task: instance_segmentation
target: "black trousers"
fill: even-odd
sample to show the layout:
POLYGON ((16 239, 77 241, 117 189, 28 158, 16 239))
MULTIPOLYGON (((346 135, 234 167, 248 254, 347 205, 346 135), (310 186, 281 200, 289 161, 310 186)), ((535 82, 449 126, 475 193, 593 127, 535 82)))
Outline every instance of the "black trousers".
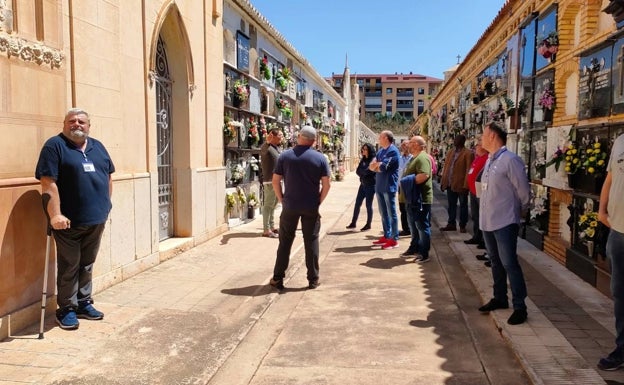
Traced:
POLYGON ((472 238, 480 243, 483 243, 483 236, 479 226, 479 208, 480 200, 474 194, 470 193, 470 210, 473 223, 473 233, 472 238))
POLYGON ((305 253, 305 259, 307 270, 307 278, 309 282, 319 279, 319 247, 320 217, 318 210, 293 210, 283 208, 280 216, 279 231, 279 242, 273 276, 273 280, 280 280, 285 277, 285 273, 288 267, 292 245, 294 241, 299 220, 301 221, 305 253))
POLYGON ((89 226, 79 226, 63 230, 53 230, 57 253, 57 301, 59 308, 76 307, 80 304, 84 304, 92 302, 91 296, 92 292, 92 271, 100 245, 105 223, 89 226))

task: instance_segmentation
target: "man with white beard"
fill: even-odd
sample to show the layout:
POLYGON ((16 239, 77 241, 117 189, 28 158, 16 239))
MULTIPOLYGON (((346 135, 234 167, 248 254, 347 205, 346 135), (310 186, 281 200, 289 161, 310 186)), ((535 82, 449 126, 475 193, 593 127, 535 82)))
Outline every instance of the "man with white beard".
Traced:
POLYGON ((101 142, 89 137, 90 121, 88 113, 80 109, 74 108, 68 111, 65 117, 62 133, 47 140, 41 151, 35 173, 36 178, 40 180, 44 205, 55 240, 57 252, 57 301, 56 322, 63 329, 70 330, 79 328, 78 318, 97 320, 103 319, 104 314, 93 307, 92 292, 92 271, 98 251, 106 220, 111 209, 112 181, 111 175, 115 170, 113 163, 107 151, 101 142))

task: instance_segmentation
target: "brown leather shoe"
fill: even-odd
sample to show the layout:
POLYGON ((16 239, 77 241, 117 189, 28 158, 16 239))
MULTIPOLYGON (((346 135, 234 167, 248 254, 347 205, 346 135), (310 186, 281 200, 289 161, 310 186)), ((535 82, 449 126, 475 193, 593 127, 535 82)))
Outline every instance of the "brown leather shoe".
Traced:
POLYGON ((448 224, 444 227, 440 228, 441 231, 455 231, 457 230, 456 226, 451 224, 448 224))

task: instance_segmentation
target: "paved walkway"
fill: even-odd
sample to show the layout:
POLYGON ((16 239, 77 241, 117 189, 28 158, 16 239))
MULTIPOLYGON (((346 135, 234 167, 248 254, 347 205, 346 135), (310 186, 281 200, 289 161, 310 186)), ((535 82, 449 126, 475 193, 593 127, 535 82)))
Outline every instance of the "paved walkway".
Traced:
POLYGON ((368 233, 346 231, 357 186, 356 176, 350 173, 344 182, 335 183, 322 209, 321 286, 313 291, 306 290, 305 269, 301 256, 301 235, 296 239, 284 294, 278 295, 265 284, 271 275, 277 240, 259 237, 261 219, 247 223, 96 295, 96 305, 107 314, 104 321, 82 321, 79 331, 61 331, 48 316, 45 340, 37 340, 38 325, 16 333, 0 343, 0 384, 286 384, 606 384, 624 384, 624 371, 600 372, 594 367, 600 356, 613 349, 612 301, 522 239, 518 245, 528 285, 528 323, 512 327, 505 323, 512 310, 495 311, 490 316, 478 314, 476 308, 491 297, 491 271, 474 258, 479 250, 462 242, 469 234, 438 232, 438 227, 446 223, 446 211, 438 198, 433 208, 433 262, 421 265, 397 257, 407 246, 407 239, 402 239, 400 249, 385 251, 371 249, 369 242, 378 236, 378 217, 368 233))

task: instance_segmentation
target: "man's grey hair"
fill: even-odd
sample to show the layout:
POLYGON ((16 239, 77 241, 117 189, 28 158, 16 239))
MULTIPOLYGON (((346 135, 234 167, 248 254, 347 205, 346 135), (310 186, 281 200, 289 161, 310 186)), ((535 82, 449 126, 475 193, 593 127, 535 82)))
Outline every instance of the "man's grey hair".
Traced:
POLYGON ((65 120, 70 116, 82 114, 86 116, 89 121, 90 121, 90 117, 88 113, 85 111, 83 109, 74 107, 68 110, 65 116, 65 120))

